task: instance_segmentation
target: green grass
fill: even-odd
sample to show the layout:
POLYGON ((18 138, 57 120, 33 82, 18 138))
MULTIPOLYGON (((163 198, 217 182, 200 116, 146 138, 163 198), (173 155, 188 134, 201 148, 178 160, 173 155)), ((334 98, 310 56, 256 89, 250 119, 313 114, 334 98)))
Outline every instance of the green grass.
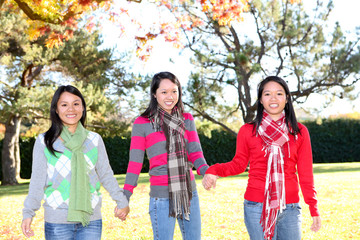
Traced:
MULTIPOLYGON (((303 239, 325 240, 334 239, 360 239, 360 163, 344 163, 340 164, 314 164, 315 183, 318 194, 319 206, 322 218, 322 229, 317 233, 311 232, 309 228, 312 222, 307 205, 302 200, 303 214, 303 221, 302 225, 303 239)), ((249 239, 246 230, 243 219, 243 196, 247 182, 247 173, 241 175, 219 179, 215 190, 207 191, 202 188, 201 177, 196 177, 200 199, 202 222, 202 239, 210 240, 221 239, 249 239)), ((148 174, 141 174, 138 185, 130 202, 131 211, 127 220, 123 222, 113 217, 113 210, 115 205, 106 191, 103 191, 103 239, 152 239, 152 232, 150 219, 148 213, 149 191, 148 174)), ((0 239, 25 239, 20 230, 22 205, 28 190, 28 180, 23 180, 19 186, 0 186, 0 239)), ((43 210, 41 207, 32 224, 36 234, 33 239, 44 239, 43 230, 43 210)), ((125 175, 116 175, 121 186, 124 182, 125 175)), ((182 239, 177 225, 174 239, 182 239)))

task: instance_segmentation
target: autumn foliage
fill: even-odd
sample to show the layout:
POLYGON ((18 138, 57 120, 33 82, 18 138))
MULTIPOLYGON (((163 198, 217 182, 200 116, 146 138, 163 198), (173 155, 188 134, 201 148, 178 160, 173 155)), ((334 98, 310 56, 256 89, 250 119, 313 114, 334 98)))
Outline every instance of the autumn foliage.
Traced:
MULTIPOLYGON (((185 0, 174 1, 166 0, 157 0, 153 3, 173 14, 173 19, 166 19, 154 24, 150 29, 144 29, 143 24, 137 20, 137 16, 133 16, 129 15, 128 10, 122 7, 118 9, 114 8, 115 1, 109 0, 9 0, 5 0, 0 7, 23 14, 28 18, 29 27, 28 32, 30 40, 35 40, 41 36, 47 34, 46 46, 50 48, 59 46, 72 37, 73 32, 86 17, 85 27, 90 31, 95 25, 93 21, 94 16, 91 16, 94 11, 101 10, 106 13, 110 21, 119 22, 118 27, 126 31, 126 27, 122 25, 118 19, 124 15, 129 17, 134 25, 142 33, 134 37, 137 44, 137 55, 143 60, 147 60, 150 55, 152 48, 152 41, 159 37, 163 37, 164 41, 173 43, 174 47, 179 48, 185 47, 180 43, 181 31, 190 31, 195 27, 204 23, 199 16, 191 16, 186 13, 178 11, 178 6, 185 4, 195 6, 199 6, 202 12, 210 16, 221 25, 230 25, 232 21, 241 21, 243 12, 248 11, 248 0, 196 0, 192 2, 185 0)), ((134 5, 141 2, 132 0, 134 5)))
MULTIPOLYGON (((47 34, 46 46, 50 48, 59 46, 72 37, 74 31, 78 28, 80 20, 87 14, 99 9, 108 9, 112 1, 110 0, 33 0, 4 0, 0 6, 3 9, 21 14, 23 14, 27 19, 29 26, 27 30, 30 39, 35 40, 41 36, 47 34)), ((91 31, 92 22, 88 20, 84 27, 91 31)))
MULTIPOLYGON (((204 24, 204 22, 200 16, 191 15, 187 12, 181 11, 179 5, 189 5, 201 8, 201 13, 209 16, 220 25, 231 25, 232 22, 237 21, 243 21, 242 14, 249 10, 248 0, 196 0, 192 2, 185 0, 175 1, 159 0, 154 3, 160 8, 166 9, 172 13, 172 18, 169 18, 159 23, 156 27, 152 26, 152 28, 144 34, 135 37, 137 41, 137 55, 143 60, 147 60, 150 56, 152 48, 152 44, 151 41, 161 36, 166 42, 170 42, 177 48, 182 48, 184 47, 181 40, 181 31, 192 31, 192 29, 204 24)), ((143 31, 138 32, 144 32, 142 25, 138 23, 138 28, 143 31)), ((127 12, 127 10, 122 9, 123 12, 127 12)))

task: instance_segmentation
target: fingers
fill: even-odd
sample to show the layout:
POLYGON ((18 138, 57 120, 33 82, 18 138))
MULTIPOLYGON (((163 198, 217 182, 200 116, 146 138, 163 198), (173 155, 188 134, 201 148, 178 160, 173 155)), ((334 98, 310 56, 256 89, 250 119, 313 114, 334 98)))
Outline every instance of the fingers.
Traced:
POLYGON ((130 211, 130 209, 128 205, 127 207, 120 209, 119 210, 116 206, 114 212, 115 213, 115 217, 119 218, 120 220, 125 221, 127 216, 130 211))
POLYGON ((31 228, 32 218, 27 218, 22 221, 22 225, 21 226, 23 234, 28 238, 35 235, 34 234, 34 233, 32 229, 31 228))
POLYGON ((211 187, 215 189, 216 185, 216 181, 218 177, 214 175, 210 174, 205 174, 204 179, 203 177, 202 183, 203 185, 206 190, 210 190, 211 188, 211 187))
POLYGON ((310 228, 312 231, 316 232, 320 230, 321 226, 321 220, 320 216, 317 216, 313 217, 313 223, 310 228))

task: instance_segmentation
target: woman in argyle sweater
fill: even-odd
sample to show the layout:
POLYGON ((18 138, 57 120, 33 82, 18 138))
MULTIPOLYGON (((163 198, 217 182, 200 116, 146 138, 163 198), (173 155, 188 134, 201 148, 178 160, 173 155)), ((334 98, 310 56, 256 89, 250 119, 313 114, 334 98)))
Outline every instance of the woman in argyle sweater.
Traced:
POLYGON ((138 178, 142 168, 145 150, 150 163, 150 198, 149 211, 151 219, 154 239, 168 240, 173 239, 174 230, 176 219, 178 222, 184 239, 196 240, 201 239, 201 225, 199 201, 195 180, 192 170, 193 165, 197 170, 197 174, 204 175, 208 167, 203 154, 192 114, 183 112, 182 94, 180 82, 171 72, 161 72, 154 75, 152 80, 149 106, 141 116, 136 119, 133 125, 130 152, 130 156, 124 188, 125 194, 129 200, 137 184, 138 178))
POLYGON ((52 99, 50 111, 51 127, 47 132, 38 136, 34 145, 32 171, 28 195, 24 201, 22 231, 27 238, 35 235, 30 226, 36 211, 40 208, 43 198, 44 200, 45 239, 57 240, 75 239, 97 240, 101 239, 102 223, 100 186, 103 185, 117 205, 115 209, 115 216, 124 221, 129 211, 128 202, 114 175, 110 165, 103 140, 99 134, 89 131, 84 128, 86 117, 86 106, 83 96, 77 88, 69 85, 58 87, 52 99))
POLYGON ((297 122, 291 101, 291 96, 287 85, 283 79, 275 76, 270 76, 263 80, 258 86, 257 114, 255 120, 242 126, 237 137, 237 146, 235 155, 232 161, 226 163, 213 165, 207 171, 203 181, 204 188, 209 189, 216 186, 216 178, 239 174, 245 171, 246 167, 250 164, 248 183, 244 197, 244 220, 251 240, 269 239, 286 240, 301 240, 301 208, 299 204, 299 184, 305 201, 309 206, 310 213, 313 219, 311 230, 316 232, 321 228, 321 222, 314 185, 312 166, 312 153, 309 133, 305 126, 297 122))

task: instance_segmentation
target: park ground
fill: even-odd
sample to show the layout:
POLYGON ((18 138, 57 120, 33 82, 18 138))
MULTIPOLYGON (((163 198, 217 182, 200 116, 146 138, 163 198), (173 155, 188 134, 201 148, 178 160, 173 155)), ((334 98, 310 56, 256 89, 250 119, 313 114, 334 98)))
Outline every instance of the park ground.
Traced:
MULTIPOLYGON (((310 232, 311 219, 308 208, 301 197, 302 214, 303 218, 302 225, 302 234, 304 240, 360 239, 360 162, 354 163, 314 164, 314 170, 315 186, 318 193, 319 206, 322 219, 322 229, 316 233, 310 232)), ((202 240, 249 240, 243 220, 243 196, 247 182, 247 173, 236 176, 218 179, 217 188, 210 191, 203 190, 200 176, 196 177, 197 186, 200 198, 202 221, 202 240)), ((113 217, 114 202, 103 188, 103 204, 102 208, 103 218, 103 234, 102 239, 112 240, 117 239, 125 240, 152 239, 151 223, 148 213, 149 191, 148 174, 144 173, 140 176, 138 184, 130 203, 131 211, 125 223, 113 217)), ((22 180, 19 186, 0 186, 0 240, 25 239, 20 228, 22 218, 21 213, 23 207, 22 205, 27 193, 29 180, 22 180)), ((33 224, 35 235, 32 239, 44 239, 43 228, 43 209, 41 208, 34 219, 33 224)), ((124 183, 125 175, 116 175, 120 186, 124 183)), ((174 239, 181 239, 181 234, 177 225, 176 227, 174 239)))

